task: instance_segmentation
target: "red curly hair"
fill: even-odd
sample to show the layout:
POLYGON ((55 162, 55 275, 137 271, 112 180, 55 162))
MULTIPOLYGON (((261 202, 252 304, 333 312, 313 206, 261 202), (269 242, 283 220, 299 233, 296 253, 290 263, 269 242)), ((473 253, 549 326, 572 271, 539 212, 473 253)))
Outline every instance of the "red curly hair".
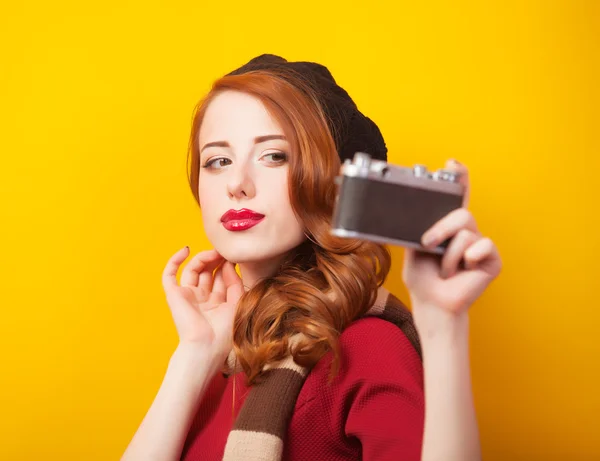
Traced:
POLYGON ((388 247, 382 244, 336 237, 329 233, 337 189, 334 180, 340 169, 340 161, 334 141, 317 94, 300 76, 290 71, 250 71, 242 75, 226 76, 216 81, 208 94, 195 108, 188 152, 188 180, 196 201, 200 204, 198 193, 199 173, 199 131, 206 109, 217 94, 230 90, 243 92, 259 99, 281 126, 291 146, 289 177, 289 194, 291 205, 303 226, 308 239, 288 253, 276 275, 259 281, 239 299, 233 329, 234 349, 250 385, 258 380, 266 364, 280 360, 291 352, 296 362, 303 367, 313 367, 329 350, 334 354, 330 378, 338 372, 340 360, 338 336, 350 323, 364 314, 375 301, 378 287, 384 283, 391 267, 391 257, 388 247), (291 346, 288 339, 296 333, 303 333, 303 340, 291 346))

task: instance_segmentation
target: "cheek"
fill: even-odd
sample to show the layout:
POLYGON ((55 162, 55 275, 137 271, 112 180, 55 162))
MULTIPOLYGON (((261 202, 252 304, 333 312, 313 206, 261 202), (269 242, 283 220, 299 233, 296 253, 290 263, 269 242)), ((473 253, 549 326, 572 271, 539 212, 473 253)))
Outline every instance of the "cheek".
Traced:
POLYGON ((278 209, 286 210, 286 214, 291 212, 291 206, 288 187, 288 183, 287 176, 283 178, 277 178, 279 179, 275 184, 275 186, 271 193, 274 198, 274 202, 278 207, 278 209))
POLYGON ((200 180, 198 188, 198 194, 200 206, 203 209, 210 206, 210 201, 211 203, 210 197, 209 186, 206 180, 200 180))
POLYGON ((287 179, 280 183, 276 193, 273 193, 274 201, 272 202, 275 209, 280 210, 279 217, 285 222, 287 226, 292 225, 299 223, 298 218, 295 213, 292 207, 289 192, 287 179))

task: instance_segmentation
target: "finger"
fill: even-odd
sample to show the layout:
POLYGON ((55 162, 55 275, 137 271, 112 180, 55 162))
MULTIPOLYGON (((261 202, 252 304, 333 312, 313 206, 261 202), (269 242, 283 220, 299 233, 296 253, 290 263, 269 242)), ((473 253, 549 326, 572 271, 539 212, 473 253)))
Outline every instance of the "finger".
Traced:
POLYGON ((451 159, 446 162, 445 168, 459 173, 459 183, 463 186, 464 190, 463 201, 463 207, 467 208, 469 203, 470 195, 470 185, 469 172, 466 166, 454 159, 451 159))
POLYGON ((224 258, 211 264, 205 268, 205 270, 200 273, 198 286, 207 293, 211 292, 213 288, 215 268, 216 269, 224 262, 224 258))
POLYGON ((199 286, 200 274, 208 272, 212 280, 212 273, 216 267, 223 258, 216 250, 207 250, 209 251, 204 251, 197 254, 191 259, 182 272, 181 281, 181 285, 195 286, 199 286))
POLYGON ((482 269, 492 276, 497 276, 500 272, 502 265, 502 263, 496 246, 490 238, 481 238, 466 250, 464 256, 466 267, 472 269, 477 267, 482 269))
POLYGON ((189 253, 189 247, 186 246, 175 253, 168 261, 163 271, 162 276, 162 282, 164 290, 168 291, 178 286, 177 280, 176 278, 177 272, 182 262, 188 257, 189 253))
POLYGON ((459 208, 452 211, 436 223, 422 235, 422 245, 428 248, 433 248, 441 243, 457 234, 462 229, 466 229, 478 234, 476 221, 470 211, 465 208, 459 208))
POLYGON ((407 268, 413 267, 417 265, 424 264, 433 265, 437 269, 439 266, 441 258, 439 254, 427 253, 418 250, 415 248, 403 247, 404 255, 403 266, 407 268))
POLYGON ((448 283, 452 283, 453 289, 449 290, 452 297, 451 303, 455 306, 453 310, 460 311, 470 306, 478 299, 492 281, 495 278, 485 271, 477 270, 472 271, 464 271, 455 275, 448 283))
POLYGON ((221 303, 225 300, 226 290, 225 281, 224 283, 222 271, 226 261, 224 261, 217 269, 215 273, 214 278, 211 295, 214 295, 214 297, 219 299, 221 303))
POLYGON ((242 280, 236 272, 235 269, 234 264, 228 261, 224 265, 222 273, 223 278, 226 289, 226 298, 227 302, 236 303, 243 294, 244 290, 242 280))
POLYGON ((466 250, 472 246, 479 238, 475 233, 469 230, 463 229, 456 234, 456 235, 451 241, 442 259, 440 275, 443 278, 449 278, 456 274, 459 264, 463 258, 466 250))

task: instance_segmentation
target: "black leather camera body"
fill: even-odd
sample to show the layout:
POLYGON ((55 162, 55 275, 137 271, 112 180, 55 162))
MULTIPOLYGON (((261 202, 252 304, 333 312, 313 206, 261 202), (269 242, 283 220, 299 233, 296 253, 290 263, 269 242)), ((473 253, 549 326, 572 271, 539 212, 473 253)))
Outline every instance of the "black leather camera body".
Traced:
POLYGON ((379 160, 374 160, 367 154, 358 152, 351 161, 347 159, 342 166, 341 175, 336 178, 338 188, 332 222, 331 232, 338 237, 354 238, 414 248, 432 253, 443 254, 449 242, 445 241, 433 249, 425 249, 420 243, 423 234, 434 224, 450 212, 462 206, 465 187, 459 182, 458 174, 454 171, 441 169, 430 173, 424 165, 416 165, 411 168, 403 167, 379 160))

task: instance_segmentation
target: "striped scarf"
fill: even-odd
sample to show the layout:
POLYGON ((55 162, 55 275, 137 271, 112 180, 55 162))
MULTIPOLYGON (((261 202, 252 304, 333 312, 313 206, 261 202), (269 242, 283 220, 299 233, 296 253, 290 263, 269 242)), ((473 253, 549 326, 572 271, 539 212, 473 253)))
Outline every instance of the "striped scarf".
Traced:
MULTIPOLYGON (((223 461, 278 461, 282 459, 283 447, 288 424, 291 419, 298 395, 310 370, 297 365, 291 355, 283 360, 265 367, 264 378, 261 382, 252 386, 227 439, 223 461)), ((376 316, 393 323, 401 329, 421 356, 421 349, 417 331, 413 322, 411 313, 399 299, 383 287, 379 287, 376 300, 365 316, 376 316)), ((235 366, 235 355, 233 351, 228 358, 229 374, 240 371, 235 366)))

